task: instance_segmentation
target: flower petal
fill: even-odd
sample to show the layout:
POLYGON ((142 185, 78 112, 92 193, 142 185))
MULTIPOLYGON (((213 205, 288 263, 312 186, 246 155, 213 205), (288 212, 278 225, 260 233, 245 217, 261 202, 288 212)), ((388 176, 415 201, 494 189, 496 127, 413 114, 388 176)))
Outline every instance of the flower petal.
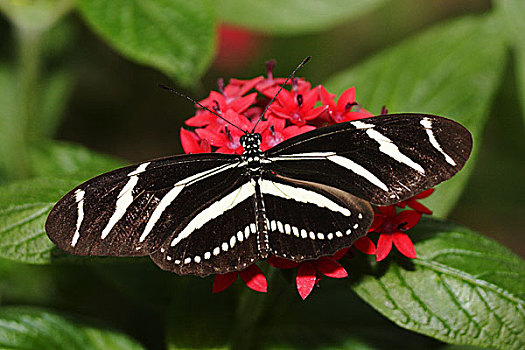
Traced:
POLYGON ((414 210, 407 210, 400 212, 394 219, 394 227, 396 227, 400 225, 404 225, 403 226, 402 230, 405 231, 413 227, 417 224, 420 219, 422 214, 414 210))
POLYGON ((323 274, 328 277, 335 278, 344 278, 348 277, 348 273, 343 266, 333 259, 325 256, 320 258, 314 262, 315 266, 319 272, 323 274))
POLYGON ((296 283, 297 289, 300 295, 303 300, 310 294, 314 287, 316 282, 317 274, 315 267, 312 263, 304 262, 300 264, 298 269, 296 279, 296 283))
POLYGON ((228 104, 229 109, 230 108, 236 112, 241 113, 243 112, 254 103, 256 99, 257 93, 253 93, 246 96, 241 97, 232 101, 232 102, 228 104))
POLYGON ((267 260, 268 263, 272 266, 276 268, 283 269, 288 269, 295 268, 300 265, 299 264, 291 260, 275 256, 270 256, 267 260))
POLYGON ((283 130, 283 134, 286 138, 287 139, 298 135, 315 129, 315 127, 308 125, 300 126, 296 125, 292 125, 288 127, 287 127, 283 130))
POLYGON ((436 189, 432 188, 427 190, 426 190, 420 193, 413 197, 413 198, 418 199, 422 199, 427 197, 431 195, 435 190, 436 189))
POLYGON ((381 234, 378 240, 376 251, 376 261, 380 261, 387 257, 392 247, 392 235, 390 234, 381 234))
POLYGON ((226 137, 223 133, 218 132, 214 132, 204 128, 199 128, 201 129, 196 129, 195 131, 200 138, 209 140, 210 144, 216 147, 222 147, 226 145, 228 141, 226 137))
POLYGON ((319 98, 318 91, 317 89, 313 89, 303 94, 302 95, 303 99, 302 108, 307 111, 312 109, 315 105, 319 98))
POLYGON ((226 289, 233 284, 233 283, 236 279, 238 275, 238 271, 234 271, 229 273, 223 274, 219 274, 215 275, 215 277, 213 285, 213 293, 217 293, 222 291, 226 289))
POLYGON ((413 209, 423 214, 432 215, 433 212, 427 207, 424 205, 418 202, 414 199, 415 197, 406 201, 406 205, 407 205, 413 209))
POLYGON ((239 273, 240 277, 249 288, 255 291, 266 293, 267 291, 267 281, 264 275, 257 265, 254 264, 239 273))
POLYGON ((405 256, 413 259, 417 258, 414 246, 411 240, 407 234, 403 232, 395 232, 392 234, 393 242, 394 244, 399 251, 405 256))
POLYGON ((355 91, 355 87, 350 87, 350 88, 344 91, 339 98, 337 102, 337 110, 341 112, 347 111, 346 110, 346 105, 350 103, 350 104, 355 102, 356 93, 355 91))
POLYGON ((334 99, 335 95, 328 93, 324 86, 320 85, 318 87, 320 99, 323 105, 328 105, 330 109, 334 110, 335 112, 336 106, 334 99))
POLYGON ((373 242, 369 238, 365 236, 360 238, 354 242, 353 246, 360 251, 366 254, 375 255, 376 253, 376 248, 373 242))

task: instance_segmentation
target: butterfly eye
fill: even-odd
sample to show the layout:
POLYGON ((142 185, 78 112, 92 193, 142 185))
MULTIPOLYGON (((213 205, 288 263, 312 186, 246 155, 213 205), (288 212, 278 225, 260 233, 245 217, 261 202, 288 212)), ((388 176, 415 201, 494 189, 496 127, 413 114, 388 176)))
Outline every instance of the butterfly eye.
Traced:
POLYGON ((245 144, 246 139, 245 135, 242 135, 240 138, 240 142, 243 147, 245 144))

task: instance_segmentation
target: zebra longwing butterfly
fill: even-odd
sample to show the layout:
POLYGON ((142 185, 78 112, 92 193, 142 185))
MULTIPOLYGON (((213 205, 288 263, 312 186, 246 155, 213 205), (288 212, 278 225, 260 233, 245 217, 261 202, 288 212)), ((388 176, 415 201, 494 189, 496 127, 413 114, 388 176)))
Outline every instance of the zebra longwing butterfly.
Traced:
POLYGON ((193 274, 203 276, 241 270, 258 260, 273 255, 299 262, 333 254, 340 249, 351 246, 355 240, 367 234, 374 215, 371 205, 385 206, 407 199, 451 177, 462 168, 470 154, 472 143, 471 135, 463 126, 451 120, 433 115, 413 114, 391 114, 338 124, 314 130, 289 139, 264 152, 260 151, 261 135, 252 131, 240 137, 244 152, 241 156, 214 153, 182 155, 153 160, 115 170, 96 177, 82 184, 63 197, 52 210, 46 222, 46 233, 57 246, 70 253, 80 255, 134 256, 150 255, 154 262, 163 269, 180 274, 193 274))

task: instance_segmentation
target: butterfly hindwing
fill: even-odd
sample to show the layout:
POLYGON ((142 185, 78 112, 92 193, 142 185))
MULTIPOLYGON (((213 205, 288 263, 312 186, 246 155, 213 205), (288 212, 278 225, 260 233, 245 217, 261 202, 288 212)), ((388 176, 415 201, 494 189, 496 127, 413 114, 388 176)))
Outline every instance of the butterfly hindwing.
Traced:
POLYGON ((238 178, 243 171, 238 168, 239 158, 235 156, 218 154, 205 154, 168 157, 123 168, 98 176, 82 184, 63 197, 55 206, 48 217, 46 224, 46 231, 51 240, 59 247, 68 252, 79 255, 110 255, 119 256, 146 255, 156 250, 167 239, 183 220, 201 205, 194 198, 213 199, 220 195, 232 176, 238 178))
POLYGON ((255 186, 248 176, 240 176, 228 185, 221 195, 212 200, 207 200, 203 197, 202 206, 184 220, 178 228, 156 253, 152 254, 152 258, 157 265, 166 270, 181 274, 191 274, 203 276, 211 274, 223 274, 228 272, 241 270, 252 264, 259 258, 258 243, 258 233, 260 229, 257 224, 255 209, 255 186))
POLYGON ((272 161, 269 168, 278 174, 291 178, 320 183, 335 187, 371 202, 375 205, 389 205, 412 196, 449 178, 462 168, 471 152, 472 140, 470 133, 463 127, 454 121, 436 116, 416 114, 397 114, 368 118, 317 129, 284 141, 266 152, 268 159, 272 161))
POLYGON ((261 192, 264 199, 270 250, 271 254, 296 261, 310 260, 335 253, 339 250, 350 246, 360 237, 365 236, 373 220, 373 211, 369 203, 348 193, 329 186, 284 178, 280 176, 270 175, 261 179, 261 192))

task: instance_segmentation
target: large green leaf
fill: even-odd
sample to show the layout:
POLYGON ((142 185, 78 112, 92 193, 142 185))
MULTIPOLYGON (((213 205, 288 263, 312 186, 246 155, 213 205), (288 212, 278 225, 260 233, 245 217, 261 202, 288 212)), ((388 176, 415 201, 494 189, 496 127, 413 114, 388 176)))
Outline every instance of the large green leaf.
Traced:
POLYGON ((65 143, 57 144, 50 143, 32 149, 31 154, 32 162, 37 172, 38 177, 11 183, 0 187, 0 235, 2 239, 0 243, 0 257, 18 261, 39 264, 48 263, 55 257, 52 253, 56 248, 47 237, 44 228, 45 221, 50 210, 59 199, 73 188, 85 180, 93 176, 120 166, 122 163, 106 156, 99 155, 80 146, 70 145, 65 143))
POLYGON ((261 1, 231 0, 218 0, 219 15, 225 22, 243 26, 259 31, 276 34, 293 35, 317 32, 328 29, 362 15, 386 1, 384 0, 355 0, 350 3, 345 0, 326 0, 322 1, 310 0, 271 0, 261 1))
POLYGON ((481 346, 502 349, 519 349, 525 347, 525 262, 501 245, 461 226, 435 220, 422 220, 412 232, 418 258, 413 260, 395 257, 377 264, 371 259, 361 259, 363 275, 357 278, 353 284, 354 291, 373 307, 401 327, 433 337, 449 343, 481 346))
POLYGON ((461 18, 448 23, 442 24, 377 55, 352 69, 339 74, 328 81, 326 85, 329 91, 339 93, 351 86, 356 86, 358 101, 366 108, 378 114, 382 106, 386 105, 391 113, 402 112, 414 112, 436 114, 455 119, 468 128, 474 137, 474 152, 465 169, 451 180, 439 186, 436 192, 426 203, 434 210, 436 215, 444 217, 451 209, 459 197, 473 166, 492 99, 495 93, 502 75, 505 61, 505 49, 498 24, 491 16, 461 18))
POLYGON ((214 45, 214 36, 213 31, 215 23, 214 3, 210 0, 195 0, 191 1, 179 0, 78 0, 80 12, 94 30, 105 39, 117 50, 129 58, 143 64, 151 66, 178 80, 181 84, 188 85, 196 81, 203 73, 209 64, 213 55, 214 45))
POLYGON ((144 349, 141 345, 124 334, 109 330, 106 327, 102 328, 72 320, 63 316, 40 309, 30 308, 0 308, 0 349, 35 349, 44 350, 48 349, 58 350, 62 349, 72 350, 76 349, 89 350, 119 350, 135 350, 144 349))

